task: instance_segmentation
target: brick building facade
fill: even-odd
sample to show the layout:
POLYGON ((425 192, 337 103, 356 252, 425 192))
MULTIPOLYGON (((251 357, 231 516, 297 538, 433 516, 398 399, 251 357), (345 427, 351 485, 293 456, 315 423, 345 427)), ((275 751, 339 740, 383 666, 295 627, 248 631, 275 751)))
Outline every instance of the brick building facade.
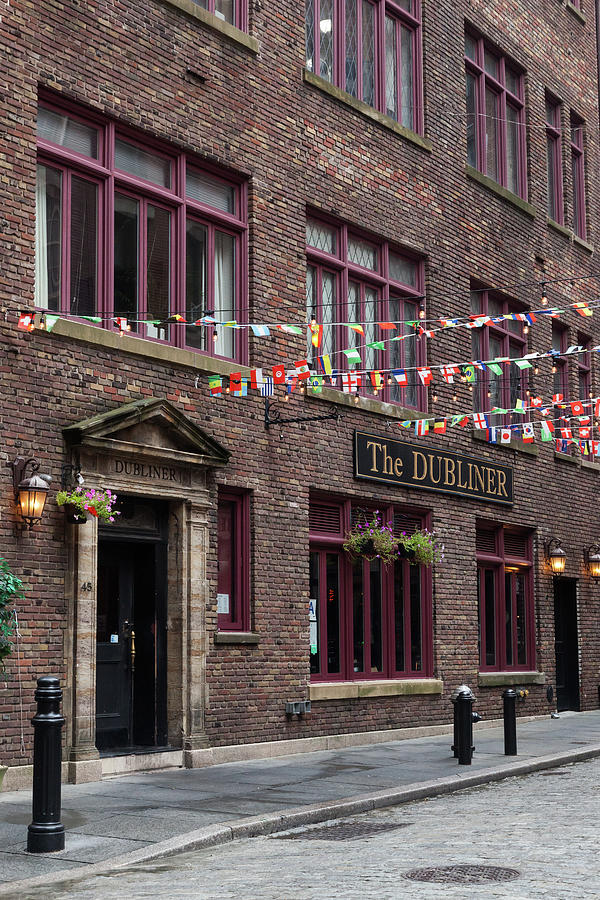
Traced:
MULTIPOLYGON (((470 416, 539 396, 555 418, 575 411, 552 406, 552 395, 589 402, 600 394, 595 353, 598 315, 583 317, 573 303, 594 304, 599 162, 596 27, 591 3, 513 0, 507 3, 307 0, 307 4, 176 0, 64 2, 5 0, 0 5, 0 47, 9 64, 2 75, 1 349, 3 490, 0 499, 1 552, 27 588, 18 607, 20 638, 0 691, 0 761, 10 766, 5 788, 26 784, 31 760, 31 700, 36 676, 56 673, 64 687, 66 775, 70 780, 92 780, 127 767, 206 762, 325 746, 328 738, 448 723, 451 691, 464 681, 474 688, 482 714, 497 717, 506 684, 530 691, 519 712, 538 716, 561 708, 596 709, 599 683, 598 587, 584 557, 600 536, 596 499, 600 464, 577 447, 540 441, 539 415, 495 414, 494 427, 535 420, 535 443, 516 429, 509 443, 491 443, 470 416), (122 516, 115 525, 68 523, 51 490, 43 518, 31 531, 19 527, 8 466, 17 455, 36 457, 55 483, 80 471, 85 485, 109 487, 120 495, 122 516), (382 509, 398 530, 431 527, 445 546, 444 559, 431 568, 351 562, 341 544, 354 515, 382 509), (280 365, 288 372, 308 354, 328 354, 338 370, 349 347, 359 347, 363 368, 383 372, 381 389, 367 377, 356 395, 326 382, 320 393, 276 386, 274 402, 250 387, 243 398, 226 393, 231 374, 280 365), (395 443, 429 461, 429 489, 386 480, 395 443), (559 351, 517 371, 513 363, 445 381, 436 366, 545 352, 559 351), (479 490, 444 459, 512 476, 513 498, 501 492, 497 478, 479 490), (307 349, 306 327, 294 335, 275 325, 306 323, 307 313, 324 326, 320 350, 307 349), (28 310, 59 317, 51 329, 18 330, 19 313, 28 310), (371 436, 366 478, 355 477, 356 432, 371 436), (447 431, 420 437, 400 422, 446 418, 447 431), (553 576, 546 555, 553 537, 567 554, 564 575, 553 576), (496 319, 477 328, 441 328, 440 318, 467 321, 476 314, 496 319), (271 336, 221 325, 230 322, 267 324, 271 336), (311 699, 309 715, 286 715, 286 703, 311 699), (210 396, 210 374, 223 377, 223 393, 210 396), (417 366, 433 368, 432 383, 422 385, 417 366), (264 425, 267 416, 313 421, 264 425), (449 424, 456 413, 470 414, 468 426, 449 424), (385 321, 417 323, 380 331, 385 321), (411 336, 391 345, 398 328, 411 336)), ((578 437, 581 420, 563 421, 578 437)))

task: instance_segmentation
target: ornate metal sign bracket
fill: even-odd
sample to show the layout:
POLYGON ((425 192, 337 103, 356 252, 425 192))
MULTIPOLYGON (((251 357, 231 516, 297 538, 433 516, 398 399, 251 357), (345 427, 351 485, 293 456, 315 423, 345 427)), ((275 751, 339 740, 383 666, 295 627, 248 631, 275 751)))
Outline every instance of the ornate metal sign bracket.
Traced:
POLYGON ((300 423, 318 421, 335 419, 336 421, 340 420, 341 416, 338 410, 333 406, 331 412, 316 416, 299 417, 289 418, 281 418, 281 409, 276 405, 278 401, 272 401, 267 396, 265 399, 265 413, 264 420, 265 428, 268 430, 271 425, 281 426, 293 423, 300 423))

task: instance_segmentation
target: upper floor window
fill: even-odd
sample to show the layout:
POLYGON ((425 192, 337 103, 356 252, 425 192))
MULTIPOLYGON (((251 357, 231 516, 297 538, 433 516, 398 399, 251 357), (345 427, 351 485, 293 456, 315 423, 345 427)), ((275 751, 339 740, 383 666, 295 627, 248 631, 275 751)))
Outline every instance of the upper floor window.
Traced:
POLYGON ((229 23, 240 29, 245 29, 247 13, 246 8, 247 4, 247 0, 193 0, 191 1, 215 15, 216 18, 229 23))
POLYGON ((570 123, 571 136, 570 141, 573 201, 572 224, 573 231, 579 238, 586 239, 586 210, 585 187, 584 146, 584 122, 575 114, 571 112, 570 123))
POLYGON ((306 0, 306 67, 358 99, 379 110, 413 131, 422 132, 420 0, 306 0))
POLYGON ((552 349, 555 353, 552 360, 553 388, 553 393, 562 395, 565 400, 569 398, 569 382, 568 357, 562 355, 566 353, 568 341, 568 329, 559 323, 554 321, 552 323, 552 349))
MULTIPOLYGON (((344 534, 354 522, 373 512, 353 507, 349 501, 341 502, 325 499, 311 502, 310 511, 310 599, 309 604, 311 677, 317 681, 356 680, 431 676, 433 668, 431 578, 430 567, 408 565, 408 561, 400 559, 385 568, 380 559, 351 559, 343 549, 344 534)), ((384 522, 393 522, 394 534, 411 533, 427 524, 426 517, 400 508, 379 505, 384 522)))
POLYGON ((465 39, 466 94, 467 112, 467 160, 470 165, 519 196, 525 199, 527 195, 524 94, 523 74, 516 65, 480 37, 467 33, 465 39))
POLYGON ((422 263, 392 247, 389 243, 353 232, 347 226, 309 218, 307 224, 307 312, 309 319, 313 317, 324 327, 319 354, 330 354, 333 368, 342 371, 352 370, 382 372, 382 386, 378 389, 368 375, 362 377, 362 392, 379 395, 383 399, 416 408, 425 408, 426 396, 424 388, 418 385, 415 366, 423 364, 424 349, 413 325, 419 318, 419 296, 422 292, 423 280, 422 263), (361 358, 361 365, 349 366, 343 350, 356 348, 361 358), (406 370, 406 378, 398 380, 389 374, 393 370, 406 370), (390 339, 401 334, 409 335, 406 339, 397 341, 390 339), (380 322, 396 325, 383 331, 380 322), (349 328, 349 324, 359 325, 362 332, 349 328), (383 348, 367 346, 383 342, 383 348))
POLYGON ((506 527, 483 524, 477 526, 476 541, 478 568, 478 595, 480 638, 480 666, 482 670, 532 670, 535 663, 535 632, 532 563, 532 533, 506 527))
MULTIPOLYGON (((471 295, 471 313, 495 317, 499 321, 493 321, 489 326, 473 329, 471 334, 473 359, 479 361, 492 361, 499 358, 510 359, 520 359, 528 350, 522 322, 514 319, 504 319, 505 314, 522 311, 516 305, 504 297, 487 290, 474 290, 471 295)), ((514 365, 497 363, 501 373, 488 367, 483 370, 475 369, 475 383, 473 387, 474 410, 479 411, 488 411, 495 407, 505 409, 515 409, 517 399, 525 397, 527 384, 525 372, 514 365)), ((490 417, 492 423, 499 425, 506 422, 502 413, 490 417)), ((509 421, 519 422, 521 418, 516 413, 512 420, 509 416, 509 421)))
POLYGON ((577 398, 580 400, 587 400, 593 396, 591 381, 591 339, 586 335, 579 333, 577 339, 578 345, 584 349, 583 353, 574 354, 577 369, 578 391, 577 398))
POLYGON ((547 94, 545 103, 546 117, 547 176, 547 213, 549 217, 559 224, 563 224, 562 154, 561 149, 561 104, 547 94))
POLYGON ((100 317, 105 326, 112 329, 114 317, 126 318, 133 334, 224 357, 244 360, 245 348, 239 330, 219 327, 215 343, 212 330, 206 326, 178 325, 166 321, 177 312, 190 324, 211 312, 218 321, 232 321, 241 307, 245 264, 245 185, 204 169, 194 159, 128 132, 122 132, 111 122, 90 117, 43 102, 38 110, 38 154, 36 204, 36 274, 35 301, 38 308, 74 316, 100 317))

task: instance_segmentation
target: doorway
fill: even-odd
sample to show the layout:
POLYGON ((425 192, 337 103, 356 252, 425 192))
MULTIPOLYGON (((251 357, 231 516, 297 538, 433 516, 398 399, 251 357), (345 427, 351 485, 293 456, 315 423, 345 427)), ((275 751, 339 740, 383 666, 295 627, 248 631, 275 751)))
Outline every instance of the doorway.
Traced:
POLYGON ((580 707, 578 633, 577 618, 577 580, 554 577, 554 606, 557 707, 558 711, 571 710, 579 711, 580 707))
POLYGON ((118 525, 99 530, 98 548, 96 679, 96 746, 100 752, 132 752, 167 746, 167 720, 166 585, 167 581, 165 520, 167 511, 159 504, 136 500, 121 504, 124 514, 118 525))

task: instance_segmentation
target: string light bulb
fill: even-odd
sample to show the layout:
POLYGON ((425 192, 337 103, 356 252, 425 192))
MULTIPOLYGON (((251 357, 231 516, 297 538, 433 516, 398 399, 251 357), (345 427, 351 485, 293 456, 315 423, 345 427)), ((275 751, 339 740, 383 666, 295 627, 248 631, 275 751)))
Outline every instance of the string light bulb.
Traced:
POLYGON ((213 338, 213 343, 216 344, 218 340, 218 332, 216 328, 213 331, 212 340, 213 338))
POLYGON ((419 310, 419 318, 420 320, 424 320, 426 315, 425 306, 421 303, 419 310))
POLYGON ((539 375, 539 366, 536 364, 534 367, 534 374, 535 376, 539 375))
POLYGON ((545 283, 542 284, 541 305, 544 306, 544 307, 548 305, 548 300, 545 283))
POLYGON ((523 328, 523 332, 526 336, 529 332, 529 325, 527 324, 525 324, 523 328))
POLYGON ((287 391, 283 398, 284 402, 288 402, 289 398, 289 393, 288 395, 287 391))
POLYGON ((432 395, 432 400, 435 404, 437 402, 438 398, 437 392, 435 390, 432 395))
POLYGON ((357 404, 359 403, 359 397, 358 393, 355 393, 354 398, 354 403, 357 404))
POLYGON ((553 362, 552 367, 552 374, 556 374, 557 370, 557 367, 555 362, 553 362))
POLYGON ((453 394, 453 401, 457 403, 458 397, 456 390, 455 390, 453 394))

